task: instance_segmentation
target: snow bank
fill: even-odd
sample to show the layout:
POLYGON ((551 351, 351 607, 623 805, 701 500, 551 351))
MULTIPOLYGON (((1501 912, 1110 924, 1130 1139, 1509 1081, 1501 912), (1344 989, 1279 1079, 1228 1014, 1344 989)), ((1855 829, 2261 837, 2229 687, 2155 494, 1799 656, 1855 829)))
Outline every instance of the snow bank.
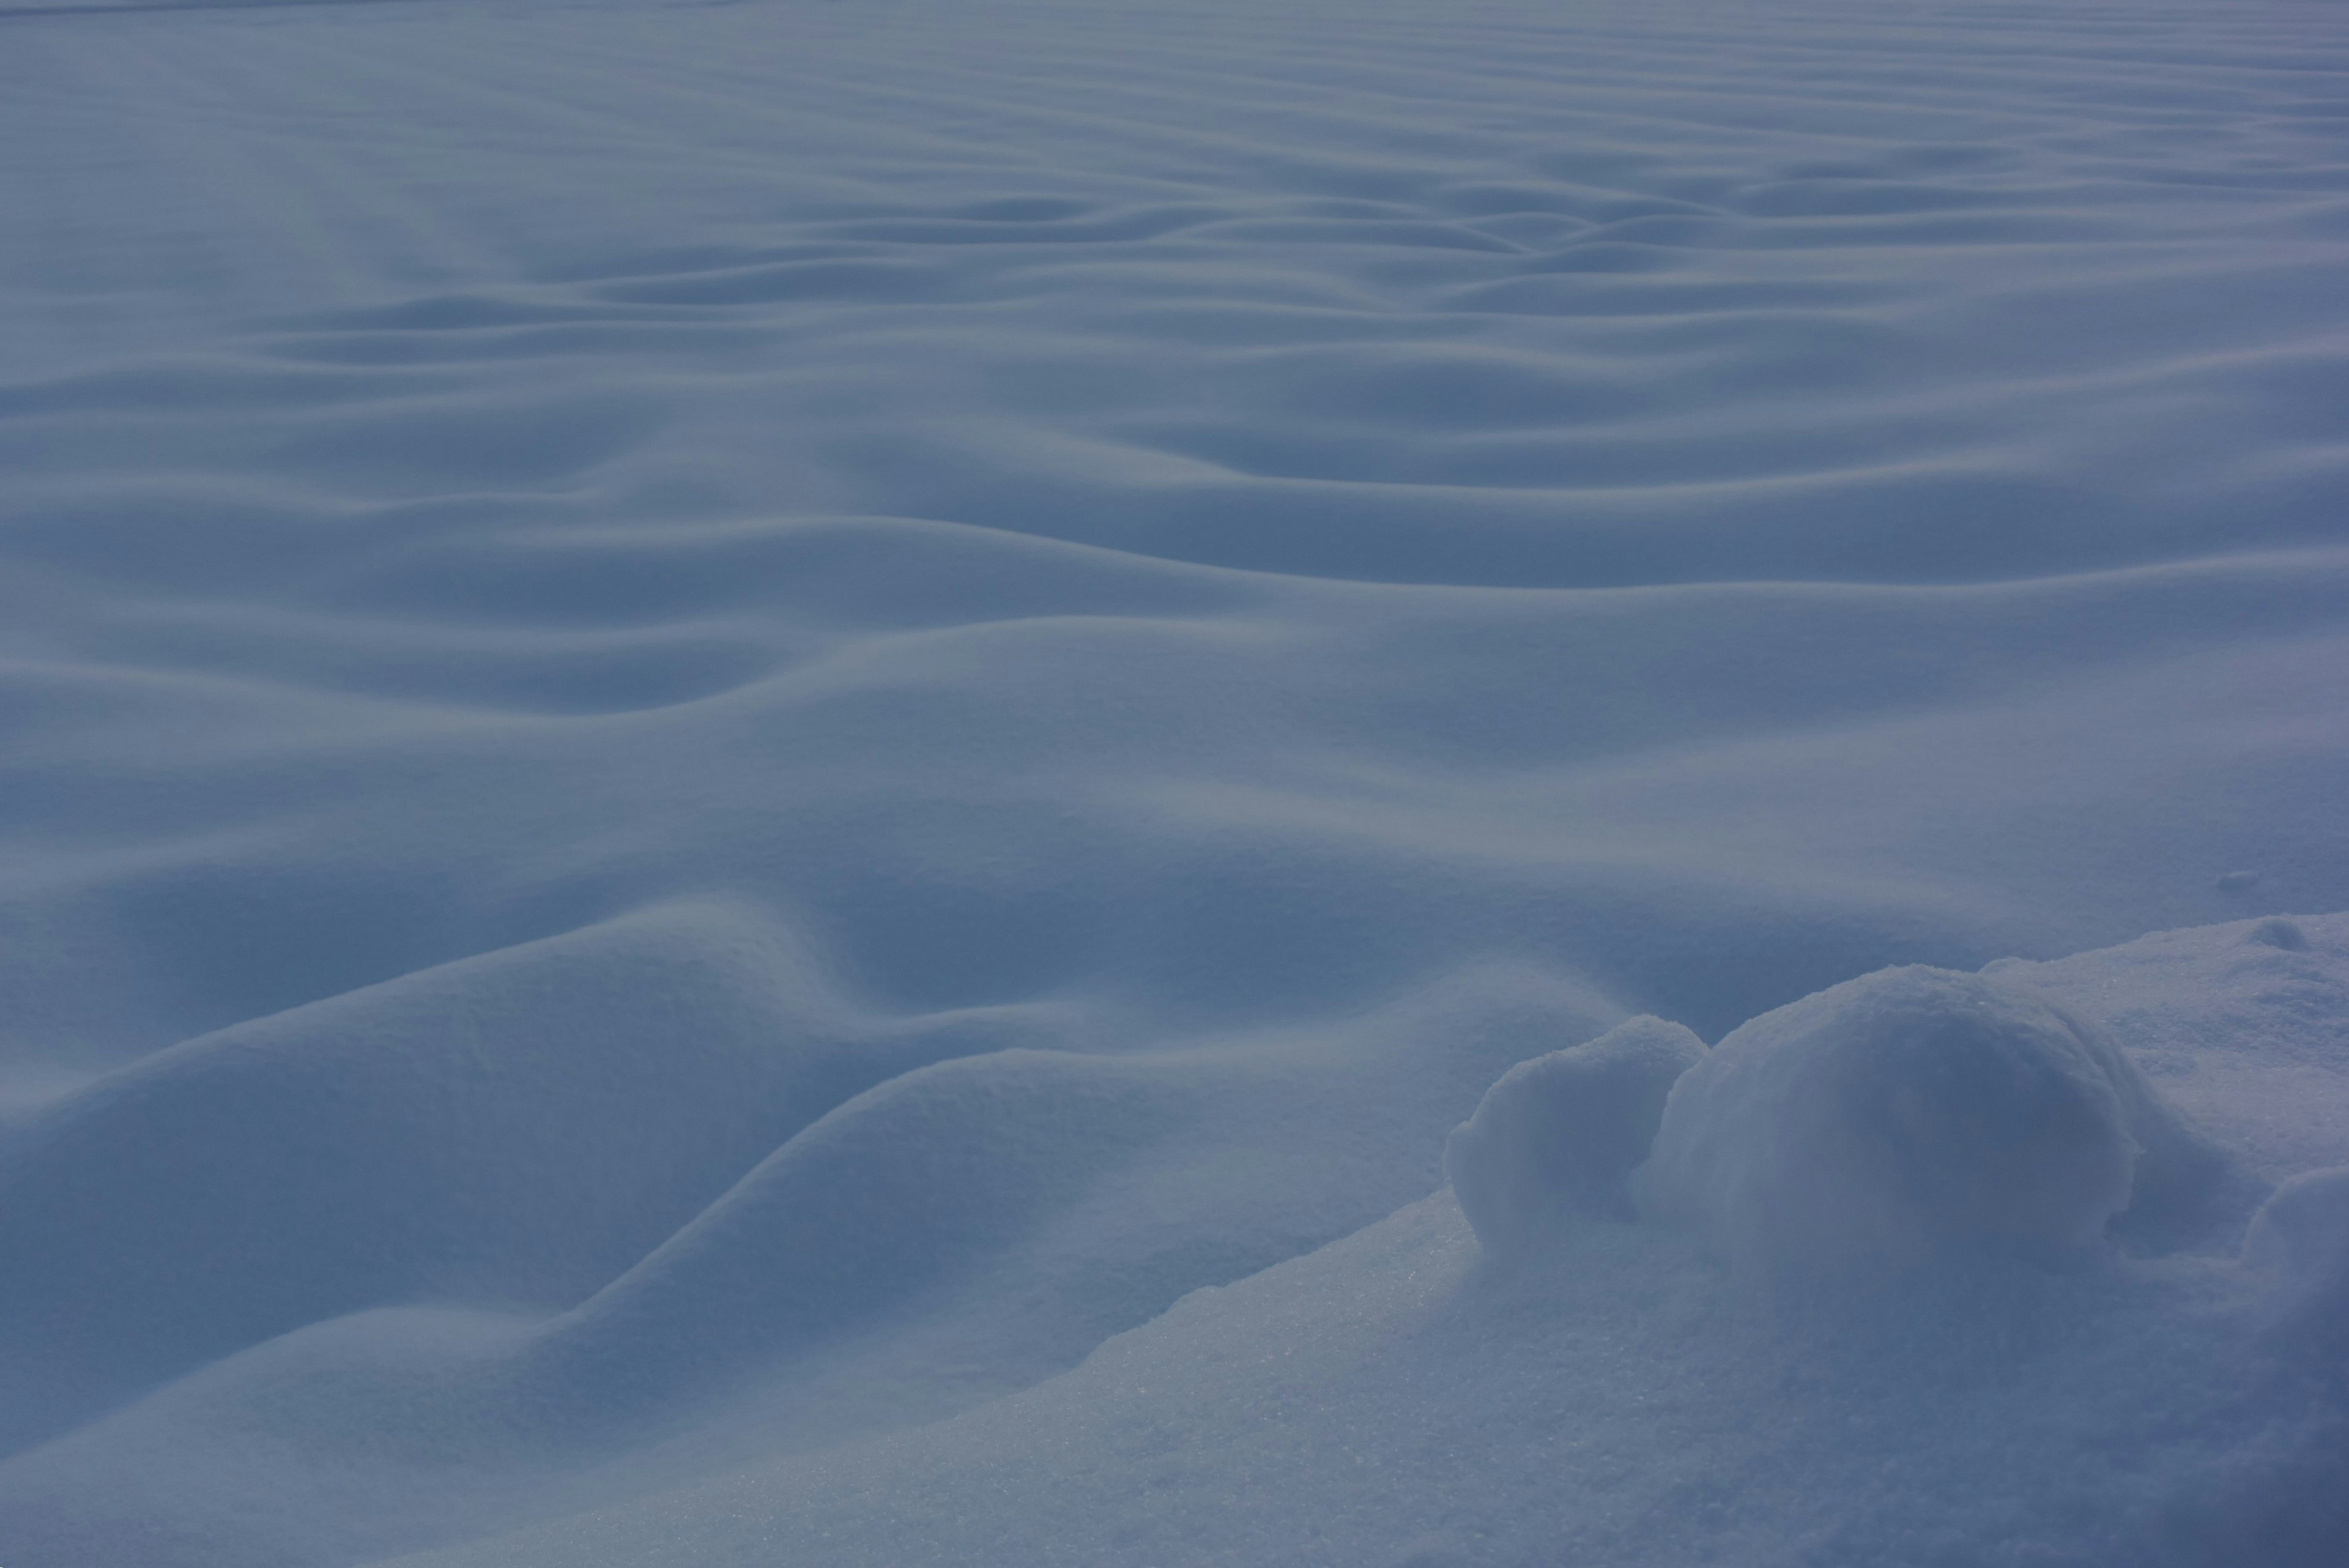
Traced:
POLYGON ((1623 1179, 1647 1157, 1672 1084, 1704 1055, 1702 1043, 1683 1026, 1645 1014, 1624 1023, 1596 1040, 1518 1064, 1492 1085, 1472 1117, 1451 1133, 1444 1153, 1444 1173, 1488 1257, 1504 1262, 1535 1244, 1542 1235, 1578 1219, 1630 1219, 1632 1208, 1623 1179))
MULTIPOLYGON (((2228 1149, 2253 1188, 2344 1162, 2342 1128, 2349 1125, 2349 935, 2338 917, 2273 917, 2150 935, 2123 946, 2040 962, 2004 958, 1984 971, 2003 984, 2026 987, 2075 1014, 2095 1018, 2121 1040, 2159 1095, 2228 1149)), ((2265 1194, 2262 1189, 2231 1192, 2246 1213, 2265 1194)))
POLYGON ((1982 1246, 2050 1259, 2095 1244, 2140 1200, 2155 1210, 2189 1202, 2218 1162, 2163 1105, 2105 1032, 2030 992, 1980 976, 1911 965, 1867 975, 1758 1017, 1733 1032, 1672 1089, 1651 1158, 1632 1178, 1644 1215, 1704 1229, 1725 1254, 1766 1272, 1863 1273, 1920 1261, 1952 1245, 1982 1246))

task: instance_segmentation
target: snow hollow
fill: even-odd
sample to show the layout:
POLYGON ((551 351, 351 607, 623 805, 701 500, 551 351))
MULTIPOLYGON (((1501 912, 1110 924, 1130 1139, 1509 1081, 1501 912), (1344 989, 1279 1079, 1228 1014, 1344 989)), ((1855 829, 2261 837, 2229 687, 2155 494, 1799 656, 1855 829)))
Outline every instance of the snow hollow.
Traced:
POLYGON ((2085 0, 0 0, 0 1563, 6 1568, 2333 1568, 2349 1559, 2349 26, 2338 4, 2085 0))

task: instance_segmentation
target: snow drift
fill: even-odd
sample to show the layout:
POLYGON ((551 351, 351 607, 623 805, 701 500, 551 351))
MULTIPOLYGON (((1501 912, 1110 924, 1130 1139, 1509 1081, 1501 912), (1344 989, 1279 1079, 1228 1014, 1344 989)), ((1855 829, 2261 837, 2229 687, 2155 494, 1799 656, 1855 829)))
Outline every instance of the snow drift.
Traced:
MULTIPOLYGON (((404 5, 0 5, 0 1563, 8 1568, 350 1568, 412 1552, 514 1564, 1433 1563, 2332 1562, 2339 1402, 2324 1383, 2323 1169, 2340 1168, 2349 691, 2349 217, 2341 8, 2282 0, 1955 5, 997 0, 415 0, 404 5), (1839 1336, 1760 1310, 1709 1178, 1671 1224, 1625 1222, 1619 1195, 1664 1074, 1577 1049, 1643 1015, 1714 1040, 1858 975, 1996 961, 1962 1083, 1828 1021, 1782 1056, 1860 1097, 1792 1152, 1723 1095, 1698 1098, 1764 1191, 1846 1203, 1896 1312, 1828 1302, 1839 1336), (1906 1092, 2043 1118, 2021 1151, 1901 1118, 1906 1092), (2214 1188, 2166 1138, 2165 1103, 2226 1157, 2214 1188)), ((1857 1261, 1765 1214, 1766 1251, 1857 1261)))
MULTIPOLYGON (((2035 1168, 2044 1138, 1899 1141, 1900 1123, 1863 1117, 1852 1129, 1894 1189, 1864 1289, 1781 1294, 1750 1271, 1723 1267, 1705 1234, 1559 1208, 1516 1231, 1441 1192, 1306 1256, 1185 1299, 1060 1376, 938 1423, 815 1454, 761 1460, 590 1515, 409 1560, 418 1568, 551 1568, 663 1561, 746 1568, 793 1552, 850 1564, 1222 1561, 1523 1565, 1591 1559, 1665 1568, 1714 1554, 1789 1564, 1906 1563, 1928 1542, 1955 1560, 2216 1568, 2244 1561, 2328 1568, 2349 1534, 2334 1482, 2349 1418, 2337 1340, 2338 1171, 2308 1172, 2276 1189, 2238 1255, 2245 1214, 2158 1256, 2082 1231, 2046 1234, 2047 1201, 2001 1183, 2035 1168), (1496 1238, 1510 1266, 1483 1266, 1496 1238)), ((2349 917, 2300 919, 2305 948, 2274 950, 2251 922, 2173 933, 2048 963, 2002 962, 1992 978, 1910 968, 1871 975, 1754 1020, 1689 1071, 1684 1089, 1752 1049, 1791 1054, 1860 1098, 1890 1085, 2044 1096, 2168 1137, 2231 1100, 2230 1058, 2297 1060, 2299 1094, 2268 1103, 2264 1136, 2227 1145, 2229 1159, 2261 1160, 2349 1115, 2349 917), (2176 1105, 2141 1101, 2130 1124, 2113 1063, 2176 1105)), ((1627 1024, 1605 1050, 1548 1053, 1506 1073, 1473 1119, 1461 1168, 1516 1176, 1523 1198, 1574 1157, 1537 1130, 1587 1127, 1591 1097, 1541 1091, 1588 1084, 1578 1064, 1679 1058, 1692 1043, 1650 1018, 1627 1024)), ((1804 1194, 1845 1173, 1814 1161, 1804 1194)), ((2123 1201, 2124 1169, 2094 1207, 2123 1201)))

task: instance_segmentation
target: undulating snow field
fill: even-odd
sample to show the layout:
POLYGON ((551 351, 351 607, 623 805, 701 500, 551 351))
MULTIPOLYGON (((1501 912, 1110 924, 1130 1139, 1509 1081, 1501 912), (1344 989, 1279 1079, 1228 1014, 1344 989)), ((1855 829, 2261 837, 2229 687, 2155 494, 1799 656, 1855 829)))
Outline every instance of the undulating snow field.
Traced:
POLYGON ((6 1568, 2336 1568, 2348 1555, 2349 678, 2349 8, 2330 2, 1370 0, 429 0, 232 5, 0 2, 0 1563, 6 1568))

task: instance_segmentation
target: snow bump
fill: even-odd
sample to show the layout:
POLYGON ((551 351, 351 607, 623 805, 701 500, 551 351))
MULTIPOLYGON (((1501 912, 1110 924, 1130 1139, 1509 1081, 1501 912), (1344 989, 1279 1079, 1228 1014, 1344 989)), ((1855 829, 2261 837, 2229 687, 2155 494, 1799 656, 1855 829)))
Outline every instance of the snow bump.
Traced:
POLYGON ((1861 1276, 1908 1267, 1954 1248, 1982 1249, 2051 1261, 2097 1246, 2115 1231, 2148 1229, 2192 1206, 2219 1163, 2096 1027, 2028 992, 1988 977, 1913 965, 1870 973, 1747 1022, 1677 1084, 1664 1110, 1653 1154, 1630 1182, 1642 1216, 1703 1231, 1734 1263, 1775 1276, 1861 1276))
POLYGON ((1625 1178, 1648 1154, 1673 1083, 1705 1054, 1701 1040, 1682 1025, 1650 1015, 1633 1018, 1592 1041, 1519 1064, 1492 1085, 1471 1118, 1452 1131, 1445 1149, 1445 1173, 1489 1260, 1502 1262, 1539 1246, 1540 1239, 1578 1220, 1632 1218, 1625 1178))
POLYGON ((2255 1214, 2243 1244, 2244 1263, 2272 1275, 2278 1283, 2279 1329, 2284 1337, 2338 1347, 2349 1344, 2349 1166, 2305 1172, 2282 1183, 2255 1214))

